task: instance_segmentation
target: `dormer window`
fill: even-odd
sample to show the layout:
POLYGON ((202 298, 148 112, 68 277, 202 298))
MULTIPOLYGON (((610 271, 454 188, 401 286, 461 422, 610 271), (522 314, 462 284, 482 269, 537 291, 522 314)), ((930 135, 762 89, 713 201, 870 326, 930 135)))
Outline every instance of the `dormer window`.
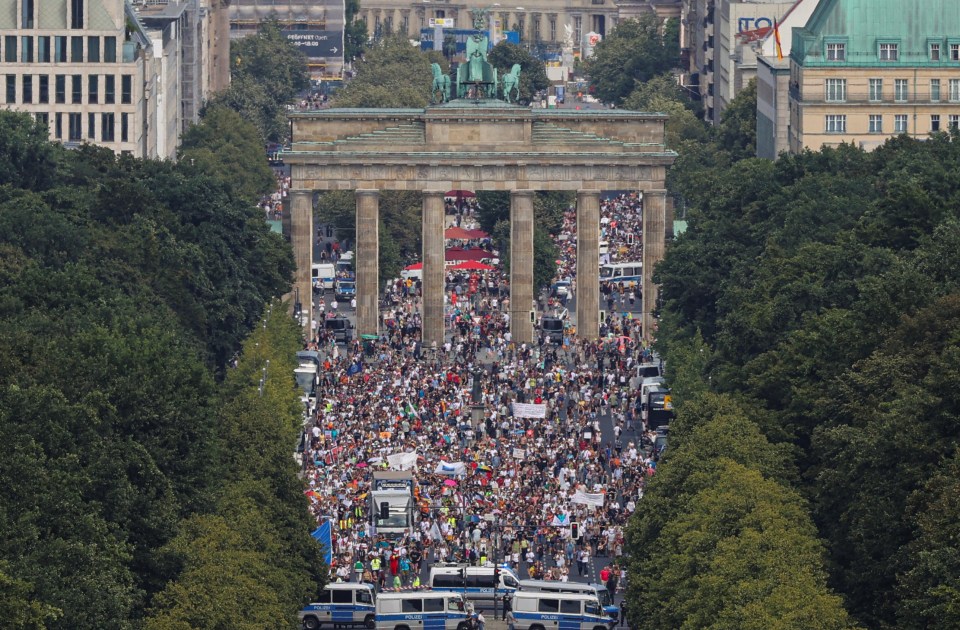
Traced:
POLYGON ((879 43, 879 57, 880 61, 898 61, 898 44, 894 43, 879 43))
POLYGON ((845 61, 845 43, 829 43, 826 45, 827 59, 829 61, 845 61))
POLYGON ((941 47, 939 43, 931 43, 929 49, 929 55, 930 61, 940 61, 941 51, 941 47))

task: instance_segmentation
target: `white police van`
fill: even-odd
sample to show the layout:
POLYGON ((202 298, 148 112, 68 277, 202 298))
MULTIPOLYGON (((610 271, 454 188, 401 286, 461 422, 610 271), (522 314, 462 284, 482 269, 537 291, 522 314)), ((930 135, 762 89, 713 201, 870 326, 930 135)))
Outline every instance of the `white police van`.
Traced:
POLYGON ((609 630, 617 623, 605 613, 596 596, 588 594, 558 593, 535 591, 518 591, 513 597, 513 612, 515 619, 515 630, 609 630))
POLYGON ((491 564, 483 566, 472 566, 454 563, 437 563, 431 567, 428 584, 432 589, 462 593, 467 600, 481 605, 493 603, 495 598, 500 602, 506 596, 512 595, 519 587, 519 579, 513 571, 506 567, 496 567, 491 564))
POLYGON ((415 591, 381 592, 376 600, 376 630, 468 630, 470 626, 469 619, 472 610, 460 593, 424 590, 415 591))
POLYGON ((304 629, 314 630, 325 625, 346 626, 361 626, 371 629, 375 628, 376 603, 376 594, 372 585, 363 583, 329 583, 321 592, 317 601, 309 604, 300 611, 299 616, 304 629))
POLYGON ((615 605, 612 597, 605 585, 598 583, 563 582, 554 580, 534 580, 529 579, 520 581, 519 591, 583 594, 596 596, 605 613, 615 621, 619 619, 619 607, 615 605))

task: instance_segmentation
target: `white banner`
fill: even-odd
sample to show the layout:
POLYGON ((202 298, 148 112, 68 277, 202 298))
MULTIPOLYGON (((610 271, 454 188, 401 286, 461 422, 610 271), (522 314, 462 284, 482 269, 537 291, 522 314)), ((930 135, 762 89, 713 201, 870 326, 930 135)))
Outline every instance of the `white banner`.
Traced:
POLYGON ((441 461, 437 465, 433 473, 455 476, 466 475, 466 466, 462 462, 450 463, 441 461))
POLYGON ((597 507, 602 507, 604 504, 605 495, 602 493, 586 493, 581 491, 577 491, 571 501, 572 503, 577 504, 589 505, 597 507))
POLYGON ((525 449, 521 448, 514 448, 512 454, 513 458, 517 459, 522 460, 526 458, 526 453, 525 449))
POLYGON ((417 453, 396 453, 387 456, 388 465, 390 469, 402 471, 416 468, 417 460, 417 453))
POLYGON ((521 418, 546 418, 546 404, 512 403, 512 408, 513 416, 521 418))
POLYGON ((568 514, 559 514, 553 517, 551 522, 551 526, 558 527, 562 527, 569 526, 571 521, 568 514))

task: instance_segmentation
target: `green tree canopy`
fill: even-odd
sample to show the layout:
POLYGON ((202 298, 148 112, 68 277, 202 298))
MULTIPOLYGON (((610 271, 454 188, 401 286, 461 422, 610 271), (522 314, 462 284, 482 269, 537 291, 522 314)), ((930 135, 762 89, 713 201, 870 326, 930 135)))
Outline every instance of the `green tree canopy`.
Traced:
POLYGON ((638 82, 643 83, 670 70, 677 64, 679 57, 679 42, 664 36, 659 19, 653 15, 645 15, 640 18, 621 21, 595 48, 593 57, 587 61, 585 69, 597 97, 604 103, 620 104, 635 88, 638 82))
POLYGON ((355 77, 336 94, 332 104, 336 107, 385 108, 394 107, 425 107, 429 102, 433 78, 431 67, 434 58, 412 45, 404 34, 387 36, 375 44, 368 47, 362 60, 357 60, 355 77))
MULTIPOLYGON (((530 103, 537 92, 547 89, 550 83, 546 73, 544 62, 536 57, 523 47, 503 40, 491 49, 488 55, 488 61, 498 70, 501 77, 512 69, 513 65, 518 63, 521 67, 520 80, 520 91, 519 102, 525 104, 530 103)), ((501 92, 500 97, 503 98, 501 85, 501 92)))

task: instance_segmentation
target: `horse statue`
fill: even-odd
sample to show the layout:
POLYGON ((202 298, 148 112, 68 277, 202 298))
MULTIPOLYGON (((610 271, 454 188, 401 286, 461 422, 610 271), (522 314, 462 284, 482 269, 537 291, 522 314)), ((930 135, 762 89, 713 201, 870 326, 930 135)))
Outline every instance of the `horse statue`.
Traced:
POLYGON ((443 73, 441 67, 438 63, 432 63, 431 65, 433 76, 433 81, 431 93, 431 97, 434 103, 443 103, 449 101, 450 96, 451 78, 443 73))
POLYGON ((518 100, 520 95, 519 84, 519 80, 521 68, 520 64, 514 64, 510 72, 503 75, 502 83, 503 87, 503 95, 506 102, 511 103, 513 102, 513 97, 511 96, 514 91, 516 92, 516 97, 518 100))

